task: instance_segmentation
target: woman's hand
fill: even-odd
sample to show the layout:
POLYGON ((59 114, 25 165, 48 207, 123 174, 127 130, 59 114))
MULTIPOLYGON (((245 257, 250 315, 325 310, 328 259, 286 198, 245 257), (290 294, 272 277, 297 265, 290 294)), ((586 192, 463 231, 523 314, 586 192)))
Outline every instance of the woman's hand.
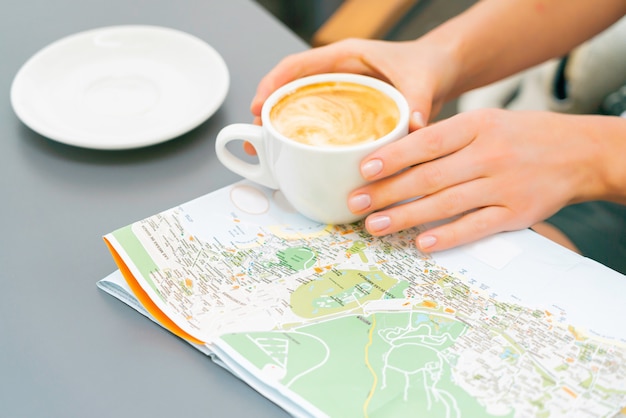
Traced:
POLYGON ((421 224, 460 216, 453 220, 421 234, 416 238, 416 245, 423 251, 442 250, 473 241, 498 232, 525 228, 552 215, 565 205, 605 195, 602 153, 608 149, 594 136, 592 127, 603 122, 607 117, 562 115, 543 112, 519 112, 491 109, 463 113, 414 132, 403 139, 377 150, 362 162, 361 171, 364 178, 372 183, 353 192, 349 199, 349 207, 355 214, 373 212, 366 219, 366 229, 374 235, 383 235, 421 224))
POLYGON ((411 131, 423 127, 440 109, 452 84, 455 65, 452 61, 445 45, 437 45, 433 42, 412 41, 402 42, 393 42, 373 40, 349 39, 326 46, 316 48, 286 57, 263 78, 258 86, 256 95, 252 101, 251 108, 256 123, 260 123, 260 114, 263 103, 274 90, 292 80, 314 74, 330 72, 344 72, 368 75, 387 81, 401 91, 409 103, 412 114, 410 125, 411 131))

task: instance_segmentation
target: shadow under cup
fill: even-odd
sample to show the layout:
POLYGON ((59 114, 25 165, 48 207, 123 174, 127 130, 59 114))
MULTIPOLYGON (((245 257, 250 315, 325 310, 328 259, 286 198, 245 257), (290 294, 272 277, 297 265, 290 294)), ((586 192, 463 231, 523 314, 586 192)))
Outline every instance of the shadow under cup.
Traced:
MULTIPOLYGON (((262 110, 262 126, 247 124, 228 125, 219 132, 216 142, 216 153, 221 162, 233 172, 267 187, 280 190, 286 199, 298 212, 311 219, 322 223, 333 224, 351 223, 363 218, 364 214, 356 215, 347 208, 347 198, 352 191, 366 183, 360 175, 360 162, 377 148, 408 135, 409 107, 401 93, 392 86, 375 78, 353 74, 334 73, 316 75, 298 79, 276 90, 266 101, 262 110), (397 122, 388 133, 379 138, 356 143, 352 145, 334 145, 321 142, 313 135, 316 145, 300 142, 281 134, 271 119, 272 109, 282 105, 281 101, 306 90, 311 86, 322 85, 359 85, 373 88, 391 99, 397 108, 397 122), (227 150, 226 144, 234 140, 248 141, 256 148, 259 164, 247 163, 227 150)), ((288 112, 285 119, 289 125, 292 119, 302 117, 314 125, 322 124, 324 118, 314 113, 313 107, 306 107, 303 112, 292 114, 288 112)), ((370 124, 377 115, 372 114, 365 119, 365 124, 370 124)), ((342 120, 341 126, 352 122, 342 120)), ((360 129, 362 122, 353 124, 360 129)), ((306 93, 307 99, 316 95, 306 93)), ((340 134, 338 142, 346 135, 340 134)))

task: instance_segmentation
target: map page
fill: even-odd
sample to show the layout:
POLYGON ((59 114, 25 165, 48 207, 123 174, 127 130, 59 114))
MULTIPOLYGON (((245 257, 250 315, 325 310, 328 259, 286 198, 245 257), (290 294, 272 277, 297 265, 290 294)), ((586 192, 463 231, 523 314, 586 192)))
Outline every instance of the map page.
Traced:
POLYGON ((529 231, 492 238, 476 246, 431 256, 419 252, 413 243, 419 227, 383 237, 371 237, 360 224, 330 225, 315 223, 294 212, 278 192, 243 181, 114 231, 105 237, 128 280, 141 287, 131 291, 151 299, 148 305, 138 296, 150 314, 164 314, 176 325, 165 327, 216 355, 221 364, 293 415, 344 417, 530 417, 614 417, 626 406, 626 333, 621 325, 626 278, 598 264, 566 252, 529 231), (602 306, 577 304, 586 289, 570 291, 571 285, 604 290, 602 306), (550 253, 557 259, 544 259, 550 253))

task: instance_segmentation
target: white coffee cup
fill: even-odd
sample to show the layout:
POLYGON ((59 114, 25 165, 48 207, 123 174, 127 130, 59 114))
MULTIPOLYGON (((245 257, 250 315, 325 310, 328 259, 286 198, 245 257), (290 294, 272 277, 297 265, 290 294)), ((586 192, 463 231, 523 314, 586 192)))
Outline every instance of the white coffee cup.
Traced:
POLYGON ((297 79, 277 89, 264 103, 261 116, 262 126, 241 123, 226 126, 219 133, 216 140, 216 152, 219 159, 228 169, 248 179, 268 187, 280 190, 288 202, 303 215, 318 222, 333 224, 341 224, 354 222, 365 216, 352 213, 347 206, 347 199, 350 192, 366 183, 360 173, 359 167, 363 158, 378 148, 407 135, 409 122, 409 106, 400 92, 389 84, 377 79, 362 75, 342 73, 327 73, 297 79), (289 138, 279 132, 270 119, 270 112, 281 99, 306 86, 322 83, 337 83, 353 83, 371 87, 383 93, 393 100, 398 110, 397 122, 390 132, 375 140, 354 145, 308 145, 289 138), (233 154, 226 146, 230 141, 249 141, 257 151, 258 164, 245 161, 233 154))

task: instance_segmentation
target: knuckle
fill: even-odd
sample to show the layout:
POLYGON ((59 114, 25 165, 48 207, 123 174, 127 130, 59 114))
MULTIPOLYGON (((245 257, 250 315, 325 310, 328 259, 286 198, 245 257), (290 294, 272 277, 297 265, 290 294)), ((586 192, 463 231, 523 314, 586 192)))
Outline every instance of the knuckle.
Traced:
POLYGON ((349 37, 339 41, 337 44, 348 47, 348 46, 352 46, 359 45, 362 41, 359 39, 355 37, 349 37))
POLYGON ((279 62, 279 65, 285 66, 289 66, 295 63, 299 58, 298 59, 299 54, 295 53, 283 57, 279 62))
POLYGON ((440 133, 435 130, 428 130, 428 136, 422 141, 420 145, 422 148, 425 155, 429 160, 440 157, 444 146, 444 138, 440 133))
POLYGON ((481 238, 487 235, 491 228, 489 219, 481 217, 475 217, 470 224, 471 230, 475 237, 481 238))
POLYGON ((394 233, 396 231, 406 230, 415 226, 419 224, 412 214, 408 213, 398 213, 392 210, 391 214, 393 229, 394 233))
POLYGON ((484 108, 482 109, 478 109, 474 111, 476 115, 480 118, 482 122, 490 122, 494 120, 500 112, 502 110, 495 108, 484 108))
POLYGON ((363 40, 358 38, 350 37, 338 41, 327 45, 323 48, 332 49, 336 51, 343 51, 347 56, 351 56, 354 54, 359 52, 363 47, 363 40))
POLYGON ((384 232, 386 234, 408 229, 418 224, 417 219, 415 219, 415 213, 408 207, 404 205, 397 206, 387 209, 383 212, 379 212, 389 217, 390 223, 388 227, 384 232))
POLYGON ((490 108, 486 109, 480 109, 476 111, 478 114, 478 118, 483 126, 489 129, 493 129, 498 127, 502 123, 502 119, 506 111, 502 109, 494 108, 490 108))
POLYGON ((433 164, 426 164, 420 167, 422 172, 422 180, 425 187, 427 193, 431 193, 440 189, 443 181, 443 173, 437 165, 433 164))
POLYGON ((442 194, 439 198, 439 210, 441 214, 447 217, 455 215, 461 212, 465 200, 461 193, 455 190, 450 190, 442 194))
POLYGON ((437 243, 437 248, 442 249, 452 248, 462 244, 462 237, 458 228, 454 223, 453 223, 442 226, 436 229, 437 243))

